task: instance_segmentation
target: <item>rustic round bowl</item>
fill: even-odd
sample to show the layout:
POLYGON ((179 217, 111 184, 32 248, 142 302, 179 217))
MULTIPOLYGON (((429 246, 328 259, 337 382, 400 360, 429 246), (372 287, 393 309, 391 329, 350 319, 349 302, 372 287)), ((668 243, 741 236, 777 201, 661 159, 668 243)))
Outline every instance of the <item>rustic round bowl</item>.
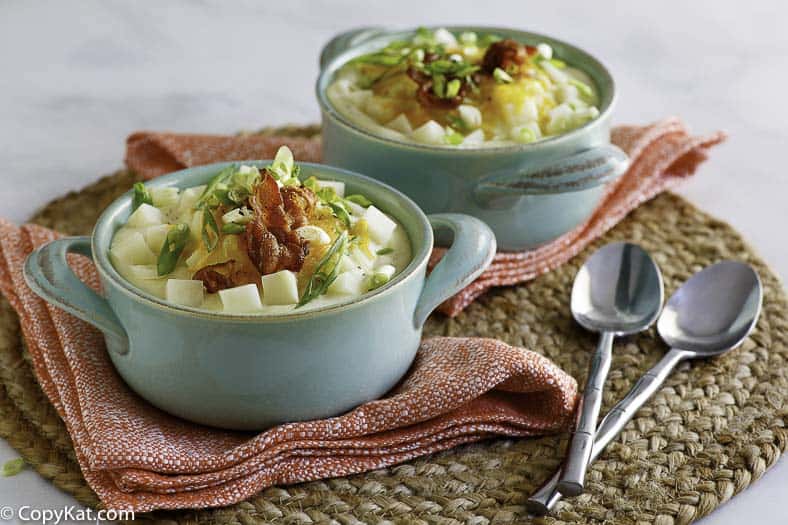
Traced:
MULTIPOLYGON (((97 222, 92 237, 72 237, 54 241, 31 253, 25 264, 25 280, 36 294, 103 331, 110 357, 121 376, 133 390, 160 409, 195 422, 231 429, 260 429, 284 422, 330 417, 385 394, 408 370, 419 345, 423 322, 440 303, 469 284, 491 261, 497 244, 488 226, 473 217, 456 214, 425 215, 407 196, 375 180, 337 168, 302 163, 301 177, 315 176, 344 182, 349 192, 365 194, 380 209, 397 219, 409 235, 413 257, 409 265, 386 285, 348 302, 285 315, 236 315, 213 312, 177 305, 141 291, 122 277, 109 261, 109 248, 114 233, 127 221, 131 210, 131 192, 120 197, 105 210, 97 222), (65 259, 70 252, 92 257, 101 280, 104 294, 97 294, 74 275, 65 259), (453 243, 440 264, 425 278, 427 263, 433 247, 433 227, 453 231, 453 243)), ((230 162, 188 169, 155 179, 147 186, 184 188, 204 184, 230 162)), ((253 161, 245 163, 264 167, 271 161, 253 161)))
POLYGON ((413 199, 426 213, 447 212, 467 213, 485 221, 494 230, 500 250, 511 251, 531 249, 550 241, 571 230, 589 218, 604 194, 605 184, 623 174, 629 166, 626 153, 610 143, 610 123, 616 94, 613 78, 601 62, 579 48, 548 36, 505 28, 471 27, 447 27, 452 32, 472 31, 492 33, 533 45, 543 42, 552 46, 555 56, 590 75, 599 95, 600 116, 581 127, 564 134, 527 144, 498 147, 467 147, 457 148, 416 144, 377 136, 351 122, 333 107, 325 92, 341 67, 354 58, 385 46, 389 41, 409 38, 415 31, 393 31, 376 28, 362 28, 338 35, 325 46, 321 55, 321 69, 315 91, 323 114, 323 163, 365 173, 398 189, 413 199))

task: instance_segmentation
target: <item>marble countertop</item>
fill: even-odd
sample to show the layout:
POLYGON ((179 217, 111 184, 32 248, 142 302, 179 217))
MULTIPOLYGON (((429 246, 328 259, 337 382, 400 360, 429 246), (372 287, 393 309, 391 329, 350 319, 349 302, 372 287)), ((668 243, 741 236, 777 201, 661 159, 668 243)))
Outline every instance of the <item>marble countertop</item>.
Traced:
MULTIPOLYGON (((620 93, 615 123, 644 123, 674 114, 683 117, 697 133, 725 129, 731 136, 679 191, 699 206, 736 226, 783 279, 788 275, 788 249, 784 229, 788 223, 788 179, 781 170, 788 138, 788 63, 788 39, 784 38, 788 5, 777 1, 740 3, 714 1, 641 3, 617 1, 528 3, 511 1, 481 3, 456 0, 449 5, 405 0, 395 2, 305 1, 271 3, 202 1, 137 4, 96 0, 43 3, 5 0, 0 6, 0 165, 4 167, 0 216, 21 222, 53 197, 83 186, 122 165, 125 136, 138 129, 223 133, 285 123, 312 123, 320 119, 313 91, 319 47, 339 30, 373 23, 397 27, 441 23, 515 26, 552 34, 588 49, 603 60, 614 73, 620 93)), ((784 523, 785 513, 778 500, 788 496, 788 464, 784 460, 749 489, 703 520, 703 524, 784 523)), ((60 507, 74 501, 29 471, 11 479, 0 479, 0 504, 60 507)), ((0 462, 16 455, 5 442, 0 441, 0 462)))

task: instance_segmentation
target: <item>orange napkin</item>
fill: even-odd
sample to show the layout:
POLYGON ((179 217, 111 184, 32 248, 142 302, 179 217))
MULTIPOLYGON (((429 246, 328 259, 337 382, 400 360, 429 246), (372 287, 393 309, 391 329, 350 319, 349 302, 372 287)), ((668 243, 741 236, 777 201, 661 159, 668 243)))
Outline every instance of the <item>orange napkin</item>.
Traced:
MULTIPOLYGON (((591 218, 578 228, 535 250, 523 252, 499 252, 488 269, 473 283, 443 304, 439 310, 450 316, 455 316, 490 287, 520 284, 559 266, 584 249, 587 245, 610 229, 636 207, 693 174, 699 164, 705 160, 707 150, 725 139, 725 133, 718 132, 705 136, 693 136, 678 118, 672 117, 647 126, 620 126, 613 129, 611 140, 630 155, 631 166, 625 175, 611 183, 607 194, 591 218)), ((128 137, 126 159, 128 167, 147 179, 183 168, 220 161, 272 158, 280 145, 288 144, 298 161, 320 162, 320 145, 318 137, 311 139, 247 135, 241 136, 191 135, 165 133, 139 132, 128 137)), ((432 266, 440 259, 444 250, 436 249, 433 254, 432 266)))
MULTIPOLYGON (((224 431, 190 423, 160 411, 133 394, 117 374, 108 357, 101 334, 87 324, 44 302, 27 287, 21 274, 25 257, 36 247, 58 237, 57 233, 35 225, 16 226, 0 219, 0 289, 18 313, 37 378, 68 427, 84 477, 108 508, 143 511, 221 506, 237 502, 269 486, 344 475, 376 469, 463 444, 495 436, 529 436, 558 432, 568 427, 575 404, 577 387, 574 379, 541 355, 490 339, 472 338, 436 338, 424 340, 406 378, 385 398, 365 404, 344 415, 324 420, 285 424, 258 434, 224 431)), ((83 281, 98 289, 98 278, 91 260, 73 255, 72 266, 83 281)))

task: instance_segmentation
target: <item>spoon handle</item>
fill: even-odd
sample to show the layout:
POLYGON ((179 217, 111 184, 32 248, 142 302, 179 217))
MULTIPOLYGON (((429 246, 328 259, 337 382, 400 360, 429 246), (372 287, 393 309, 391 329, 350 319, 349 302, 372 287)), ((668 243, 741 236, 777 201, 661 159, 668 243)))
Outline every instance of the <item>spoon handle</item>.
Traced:
POLYGON ((567 454, 566 462, 558 484, 558 490, 564 495, 577 495, 582 493, 586 471, 591 458, 595 433, 602 401, 603 386, 610 368, 614 334, 610 332, 601 332, 597 349, 592 358, 588 377, 581 402, 577 412, 577 422, 567 454))
MULTIPOLYGON (((687 351, 671 349, 663 358, 641 377, 627 395, 612 408, 600 423, 593 446, 590 462, 594 461, 632 418, 643 405, 661 386, 677 364, 688 357, 687 351)), ((527 500, 527 506, 530 512, 540 515, 549 513, 563 496, 556 488, 561 474, 560 470, 527 500)))

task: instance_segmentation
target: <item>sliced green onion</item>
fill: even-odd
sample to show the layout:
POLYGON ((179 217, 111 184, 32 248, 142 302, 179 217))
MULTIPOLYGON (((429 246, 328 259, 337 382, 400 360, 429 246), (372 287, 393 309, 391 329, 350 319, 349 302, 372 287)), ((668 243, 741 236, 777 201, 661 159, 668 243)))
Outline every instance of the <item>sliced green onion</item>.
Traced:
POLYGON ((371 276, 369 290, 374 290, 386 284, 391 279, 388 275, 381 273, 376 273, 371 276))
POLYGON ((443 98, 445 94, 446 84, 446 77, 442 74, 435 74, 433 77, 433 82, 432 89, 435 95, 439 97, 443 98))
POLYGON ((474 32, 462 32, 459 37, 460 42, 466 45, 472 45, 476 43, 478 39, 477 38, 477 34, 474 32))
POLYGON ((329 202, 328 205, 332 210, 335 216, 339 218, 349 228, 351 224, 350 216, 348 212, 343 205, 339 202, 329 202))
POLYGON ((157 274, 161 276, 169 274, 175 269, 178 260, 189 238, 189 225, 181 223, 174 226, 168 231, 157 261, 157 274))
POLYGON ((447 117, 448 122, 450 123, 451 127, 463 133, 466 133, 470 131, 465 123, 460 116, 450 114, 447 117))
POLYGON ((335 241, 319 262, 304 291, 295 308, 300 308, 324 293, 335 280, 339 272, 340 261, 346 249, 348 241, 348 235, 347 231, 343 231, 335 241))
POLYGON ((592 88, 587 84, 574 78, 570 78, 568 82, 571 86, 572 85, 577 88, 578 92, 585 101, 589 101, 593 99, 594 93, 592 88))
POLYGON ((345 200, 359 205, 363 207, 368 207, 373 204, 368 198, 363 195, 359 194, 353 194, 345 197, 345 200))
POLYGON ((507 72, 500 68, 495 68, 493 72, 493 76, 496 82, 500 84, 513 82, 513 79, 507 72))
POLYGON ((216 246, 219 239, 219 229, 215 219, 213 213, 210 209, 204 209, 203 213, 202 230, 201 234, 203 242, 207 249, 210 253, 216 246))
POLYGON ((456 97, 459 93, 462 84, 459 79, 453 79, 447 83, 446 87, 445 98, 452 98, 456 97))
POLYGON ((518 141, 524 143, 528 143, 532 142, 537 139, 535 132, 531 129, 526 127, 522 127, 518 133, 518 141))
POLYGON ((274 160, 269 169, 275 176, 278 180, 284 183, 293 176, 294 158, 291 150, 286 146, 281 146, 277 151, 274 160))
POLYGON ((208 184, 194 206, 195 209, 202 209, 206 207, 214 207, 219 205, 221 200, 216 193, 224 191, 226 197, 227 186, 227 182, 237 170, 237 166, 234 164, 220 171, 208 184))
POLYGON ((444 138, 445 142, 450 145, 458 145, 462 143, 465 137, 453 129, 449 127, 444 138))
POLYGON ((153 204, 153 199, 151 194, 142 182, 138 182, 133 185, 132 212, 136 210, 143 203, 151 205, 153 204))
POLYGON ((562 69, 566 67, 566 63, 560 59, 552 58, 548 60, 548 62, 557 68, 562 69))
POLYGON ((487 33, 489 34, 483 34, 478 40, 480 47, 486 47, 498 41, 502 40, 502 37, 498 35, 487 33))
POLYGON ((225 223, 222 227, 221 232, 228 234, 239 234, 244 232, 246 228, 243 225, 234 223, 225 223))
POLYGON ((394 249, 390 247, 387 247, 377 250, 376 254, 380 256, 389 254, 394 252, 394 249))
POLYGON ((2 472, 2 476, 7 477, 14 476, 20 473, 24 468, 26 464, 24 459, 20 457, 6 461, 3 465, 2 472))

